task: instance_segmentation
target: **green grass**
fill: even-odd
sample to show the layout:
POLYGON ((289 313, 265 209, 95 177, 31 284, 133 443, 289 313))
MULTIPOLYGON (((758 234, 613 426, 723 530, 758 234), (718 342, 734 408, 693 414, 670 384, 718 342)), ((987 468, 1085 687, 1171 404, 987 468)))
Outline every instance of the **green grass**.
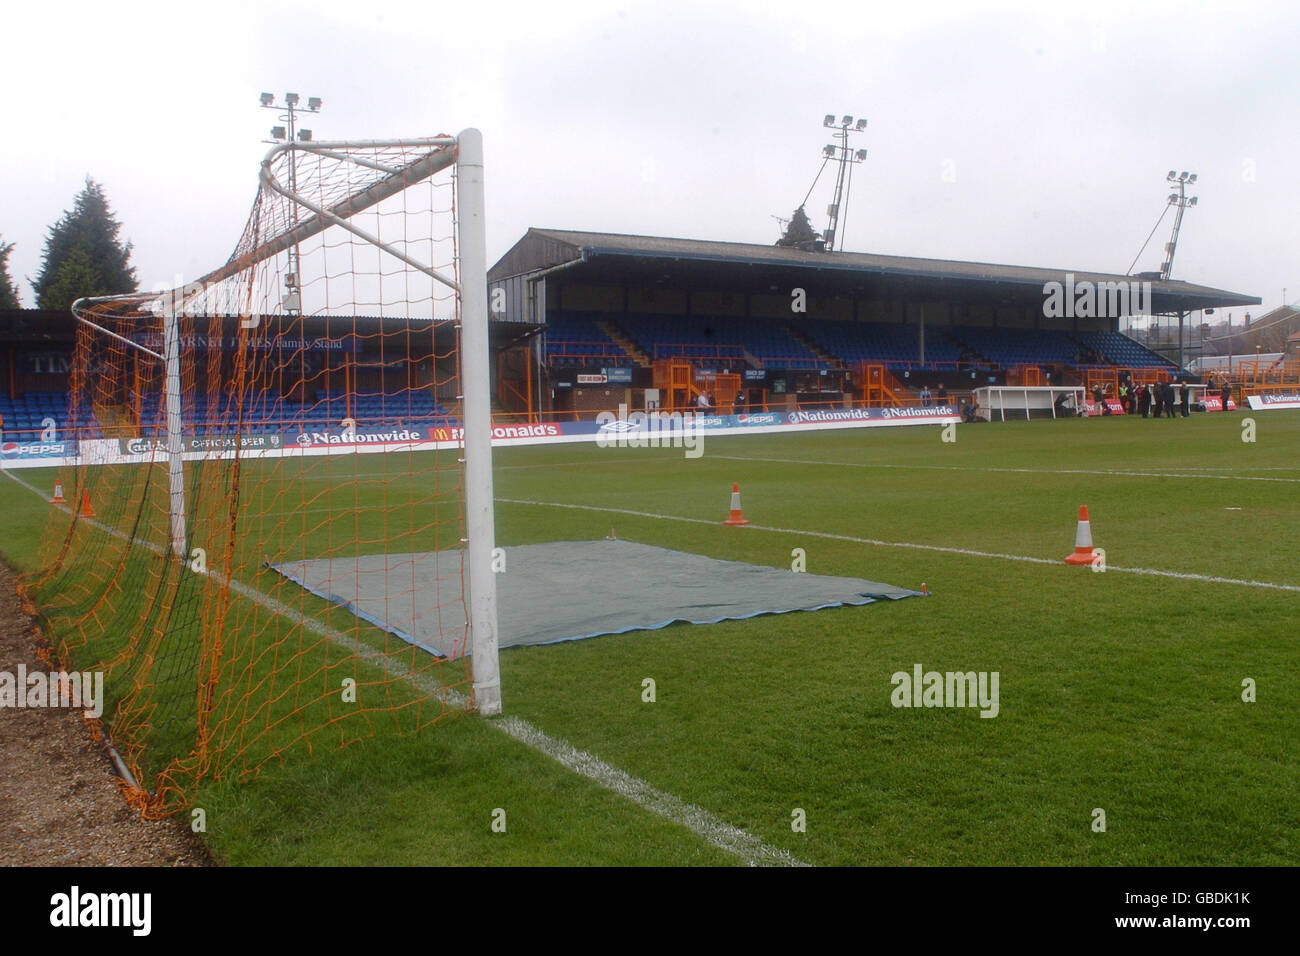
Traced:
MULTIPOLYGON (((947 444, 933 426, 706 439, 702 458, 686 460, 681 451, 560 446, 496 450, 498 545, 617 536, 716 557, 789 568, 792 548, 803 548, 812 573, 851 575, 932 591, 931 598, 631 634, 502 652, 506 711, 815 864, 988 865, 1231 865, 1300 863, 1297 758, 1300 652, 1294 623, 1298 592, 1130 573, 1143 568, 1300 586, 1300 415, 1259 414, 1257 442, 1241 442, 1241 415, 966 426, 947 444), (975 709, 894 709, 889 677, 918 663, 928 670, 999 671, 1000 716, 982 720, 975 709), (1079 504, 1089 505, 1096 544, 1107 551, 1108 572, 1066 567, 1079 504), (750 529, 721 527, 732 481, 740 482, 750 529), (916 544, 1047 559, 1041 564, 867 542, 916 544), (657 681, 657 702, 640 701, 644 677, 657 681), (794 808, 807 811, 807 833, 791 832, 794 808), (1244 678, 1257 682, 1258 702, 1240 700, 1244 678), (1105 809, 1107 832, 1091 831, 1093 808, 1105 809), (566 509, 512 501, 563 503, 614 511, 566 509), (703 519, 703 525, 619 512, 703 519)), ((233 864, 684 864, 737 862, 701 838, 560 767, 473 717, 457 717, 415 733, 388 724, 342 750, 293 751, 251 779, 205 784, 193 798, 208 814, 208 839, 217 857, 233 864), (507 832, 489 829, 495 808, 507 810, 507 832)), ((435 506, 385 522, 375 507, 407 489, 357 478, 364 457, 315 464, 301 492, 312 512, 291 541, 304 555, 348 548, 411 550, 435 506)), ((0 550, 21 569, 34 568, 45 513, 29 490, 0 481, 0 550)), ((310 612, 343 627, 346 613, 303 598, 310 612)), ((52 474, 25 470, 23 479, 52 487, 52 474)), ((269 591, 265 574, 248 580, 269 591)))

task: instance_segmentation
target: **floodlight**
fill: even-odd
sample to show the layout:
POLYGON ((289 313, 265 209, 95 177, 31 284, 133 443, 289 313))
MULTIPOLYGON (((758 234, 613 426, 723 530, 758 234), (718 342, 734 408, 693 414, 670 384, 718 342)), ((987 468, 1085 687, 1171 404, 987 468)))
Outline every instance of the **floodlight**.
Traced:
POLYGON ((285 138, 286 132, 284 126, 276 126, 271 129, 271 134, 273 138, 279 140, 285 138))
POLYGON ((1188 184, 1197 182, 1197 174, 1193 173, 1188 177, 1188 184))
POLYGON ((828 145, 824 147, 823 154, 828 157, 833 157, 836 147, 833 145, 828 145))
POLYGON ((864 118, 859 118, 855 125, 856 130, 860 131, 865 129, 868 125, 868 121, 864 118))
POLYGON ((1198 197, 1192 197, 1189 203, 1192 206, 1196 206, 1198 202, 1198 197))
POLYGON ((308 108, 313 111, 318 111, 322 105, 322 101, 320 97, 310 97, 308 100, 308 108))
POLYGON ((1189 175, 1187 171, 1181 171, 1178 177, 1180 181, 1186 181, 1189 175))
POLYGON ((867 153, 867 149, 860 149, 856 151, 856 159, 859 161, 865 160, 867 153))
POLYGON ((285 101, 288 106, 296 106, 299 100, 299 95, 291 92, 285 94, 285 101))
POLYGON ((273 104, 274 98, 273 94, 264 91, 260 96, 260 102, 263 107, 269 107, 273 104))
POLYGON ((1176 179, 1176 170, 1170 170, 1167 175, 1167 180, 1172 180, 1176 179))
POLYGON ((824 126, 830 127, 834 125, 835 117, 831 114, 826 114, 824 118, 824 126))
POLYGON ((842 120, 842 125, 846 127, 852 124, 854 118, 850 115, 845 115, 842 120))
POLYGON ((300 129, 298 132, 298 139, 303 142, 310 142, 312 137, 312 131, 309 129, 300 129))

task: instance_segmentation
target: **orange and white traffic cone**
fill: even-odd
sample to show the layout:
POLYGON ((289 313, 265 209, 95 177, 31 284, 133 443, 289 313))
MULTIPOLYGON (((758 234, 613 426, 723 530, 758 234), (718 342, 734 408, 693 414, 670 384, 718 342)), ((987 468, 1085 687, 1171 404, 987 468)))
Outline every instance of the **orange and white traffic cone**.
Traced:
POLYGON ((1098 553, 1094 550, 1087 506, 1083 504, 1080 508, 1076 536, 1075 551, 1064 559, 1066 563, 1072 565, 1091 565, 1095 563, 1098 557, 1098 553))
POLYGON ((730 515, 724 522, 725 525, 736 526, 749 524, 748 520, 744 518, 741 506, 738 483, 733 483, 733 487, 731 495, 730 515))
POLYGON ((88 489, 83 488, 81 499, 81 503, 78 516, 85 518, 95 518, 96 516, 91 505, 89 493, 88 489))
POLYGON ((67 504, 66 500, 64 496, 61 480, 56 480, 53 496, 50 503, 57 504, 67 504))

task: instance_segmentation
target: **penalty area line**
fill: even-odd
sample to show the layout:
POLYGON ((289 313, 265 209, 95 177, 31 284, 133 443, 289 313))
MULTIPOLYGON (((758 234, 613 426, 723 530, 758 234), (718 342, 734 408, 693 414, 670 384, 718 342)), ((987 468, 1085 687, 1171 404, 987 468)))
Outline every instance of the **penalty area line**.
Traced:
MULTIPOLYGON (((486 719, 486 724, 553 760, 569 770, 655 814, 684 827, 713 846, 735 855, 751 866, 809 866, 785 850, 770 846, 751 834, 720 819, 708 811, 656 787, 563 740, 549 734, 517 716, 486 719)), ((422 673, 413 672, 400 661, 362 644, 255 588, 213 569, 207 572, 241 596, 299 624, 388 674, 394 674, 433 696, 439 697, 449 706, 468 710, 468 697, 422 673)), ((105 532, 162 554, 166 549, 151 542, 130 538, 124 533, 92 519, 81 518, 105 532)), ((4 473, 45 501, 44 492, 6 470, 4 473)), ((68 506, 56 506, 68 512, 68 506)))
MULTIPOLYGON (((902 542, 801 529, 793 529, 759 525, 751 523, 746 528, 756 531, 812 537, 885 547, 927 551, 965 556, 987 558, 1043 565, 1062 565, 1063 561, 1036 557, 909 542, 902 542)), ((1208 583, 1225 584, 1300 593, 1300 585, 1294 585, 1147 568, 1124 567, 1106 563, 1105 571, 1162 577, 1208 583)), ((720 525, 720 521, 610 507, 522 499, 496 498, 499 503, 590 511, 713 526, 720 525)))
MULTIPOLYGON (((1286 483, 1300 483, 1300 478, 1202 473, 1154 472, 1084 469, 1059 469, 948 465, 908 464, 791 459, 749 456, 709 455, 713 459, 749 462, 872 469, 921 470, 1025 474, 1098 476, 1124 478, 1158 478, 1286 483)), ((1294 470, 1286 468, 1278 470, 1294 470)))

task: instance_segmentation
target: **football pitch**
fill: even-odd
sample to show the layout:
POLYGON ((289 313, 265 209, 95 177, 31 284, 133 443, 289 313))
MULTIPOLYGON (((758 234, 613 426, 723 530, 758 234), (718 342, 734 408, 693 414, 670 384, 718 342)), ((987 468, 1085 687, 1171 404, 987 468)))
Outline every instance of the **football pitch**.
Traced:
MULTIPOLYGON (((495 449, 496 540, 499 547, 616 537, 732 561, 855 577, 931 592, 927 598, 645 631, 501 652, 503 719, 458 716, 414 733, 387 726, 345 748, 289 755, 248 780, 205 782, 191 802, 204 810, 213 855, 231 865, 721 865, 790 860, 816 865, 1295 865, 1299 860, 1300 645, 1296 625, 1300 580, 1300 414, 1279 413, 1199 415, 1186 420, 1107 419, 958 426, 953 432, 930 426, 706 438, 698 459, 679 450, 570 445, 495 449), (922 671, 998 674, 997 714, 967 706, 897 707, 895 674, 922 671), (1105 568, 1068 567, 1079 505, 1087 505, 1105 568), (732 482, 739 483, 749 527, 724 527, 732 482)), ((337 537, 346 526, 371 543, 385 495, 377 456, 344 456, 313 468, 312 533, 337 537)), ((21 571, 33 570, 49 510, 28 486, 0 478, 0 552, 21 571)), ((14 475, 37 490, 53 487, 54 471, 24 470, 14 475)), ((420 545, 408 530, 385 542, 393 552, 420 545)), ((338 626, 346 611, 321 609, 322 620, 338 626)), ((591 602, 618 602, 618 594, 589 594, 591 602)))

